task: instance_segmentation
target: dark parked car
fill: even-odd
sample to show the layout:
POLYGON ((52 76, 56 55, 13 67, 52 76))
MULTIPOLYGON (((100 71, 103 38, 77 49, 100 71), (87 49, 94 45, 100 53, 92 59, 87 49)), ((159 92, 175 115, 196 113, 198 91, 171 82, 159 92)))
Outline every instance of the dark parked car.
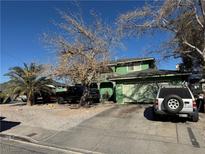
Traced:
MULTIPOLYGON (((57 100, 59 104, 66 103, 71 103, 69 102, 75 103, 79 103, 81 98, 85 92, 86 88, 82 86, 78 85, 77 86, 73 86, 67 87, 67 90, 62 92, 56 92, 57 100)), ((100 99, 100 94, 98 89, 96 88, 88 88, 88 94, 86 98, 86 102, 87 101, 94 103, 98 103, 100 99)))

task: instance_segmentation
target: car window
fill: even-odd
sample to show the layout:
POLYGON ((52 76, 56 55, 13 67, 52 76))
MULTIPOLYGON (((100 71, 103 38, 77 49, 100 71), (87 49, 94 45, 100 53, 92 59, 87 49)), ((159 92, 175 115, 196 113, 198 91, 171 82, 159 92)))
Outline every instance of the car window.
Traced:
POLYGON ((186 88, 163 88, 161 90, 160 89, 159 98, 164 98, 169 95, 177 95, 182 98, 192 98, 192 97, 188 89, 186 88))

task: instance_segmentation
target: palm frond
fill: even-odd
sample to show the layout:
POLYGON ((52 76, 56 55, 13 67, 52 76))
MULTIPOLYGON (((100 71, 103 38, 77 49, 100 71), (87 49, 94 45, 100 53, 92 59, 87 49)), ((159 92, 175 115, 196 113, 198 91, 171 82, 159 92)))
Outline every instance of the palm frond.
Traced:
POLYGON ((5 75, 9 76, 14 87, 11 87, 12 94, 26 94, 32 97, 37 93, 43 92, 48 93, 52 92, 51 91, 51 90, 47 85, 51 84, 52 82, 51 80, 46 78, 39 75, 39 72, 43 69, 42 65, 37 65, 34 63, 30 63, 32 64, 28 65, 24 63, 24 67, 23 68, 19 67, 14 67, 9 70, 11 71, 6 74, 5 75))

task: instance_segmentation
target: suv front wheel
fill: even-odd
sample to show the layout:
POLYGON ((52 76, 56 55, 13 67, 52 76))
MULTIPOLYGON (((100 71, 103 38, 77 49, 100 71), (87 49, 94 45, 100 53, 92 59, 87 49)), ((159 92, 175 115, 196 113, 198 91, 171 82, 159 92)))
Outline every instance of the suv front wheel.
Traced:
POLYGON ((57 100, 58 104, 64 104, 64 98, 63 97, 59 97, 57 100))

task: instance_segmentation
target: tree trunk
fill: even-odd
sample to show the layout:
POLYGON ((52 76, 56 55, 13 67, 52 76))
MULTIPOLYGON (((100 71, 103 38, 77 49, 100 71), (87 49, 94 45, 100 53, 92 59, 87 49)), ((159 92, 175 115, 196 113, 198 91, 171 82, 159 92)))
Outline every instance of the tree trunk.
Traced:
POLYGON ((32 102, 28 97, 27 101, 27 105, 30 106, 32 106, 33 103, 32 102))
POLYGON ((84 86, 85 88, 83 92, 83 94, 80 100, 79 106, 83 106, 87 104, 88 102, 87 101, 87 97, 89 94, 88 87, 86 86, 84 86))
POLYGON ((33 104, 33 99, 32 95, 28 94, 30 95, 27 95, 27 105, 32 106, 33 104))

